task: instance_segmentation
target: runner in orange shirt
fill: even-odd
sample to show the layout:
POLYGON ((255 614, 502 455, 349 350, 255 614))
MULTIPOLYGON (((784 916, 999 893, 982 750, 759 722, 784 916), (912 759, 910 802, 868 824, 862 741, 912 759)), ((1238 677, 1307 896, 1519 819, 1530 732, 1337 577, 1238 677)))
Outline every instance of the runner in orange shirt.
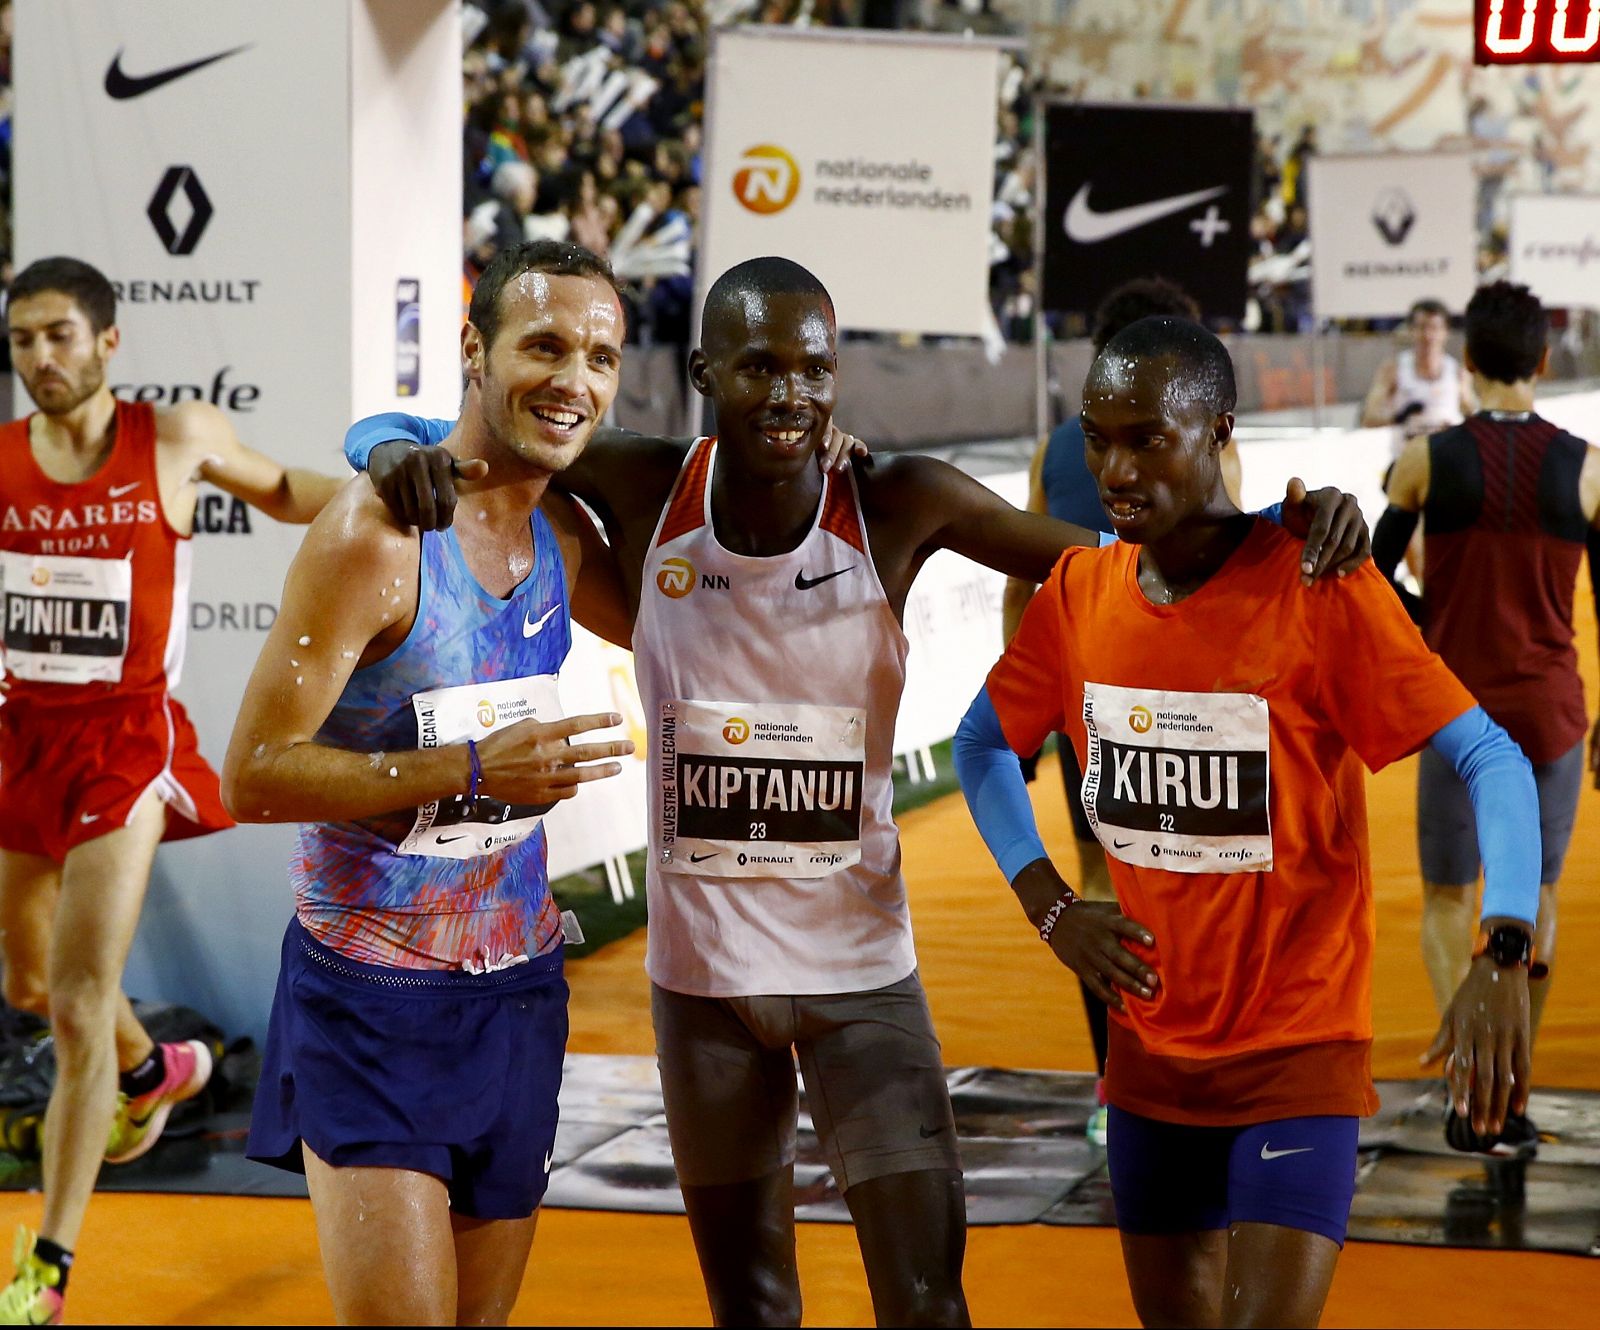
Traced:
POLYGON ((1121 543, 1065 552, 967 716, 957 737, 957 770, 981 831, 1041 937, 1113 1010, 1107 1074, 1109 1166, 1130 1286, 1144 1324, 1313 1325, 1320 1316, 1346 1229, 1356 1167, 1357 1119, 1377 1108, 1370 1072, 1373 906, 1362 776, 1433 742, 1471 789, 1487 873, 1483 946, 1429 1050, 1449 1060, 1452 1101, 1479 1132, 1496 1132, 1529 1091, 1528 964, 1538 899, 1537 803, 1528 761, 1419 637, 1390 588, 1370 564, 1305 590, 1296 584, 1298 545, 1278 528, 1238 511, 1225 493, 1218 457, 1233 432, 1233 368, 1221 341, 1191 321, 1156 316, 1134 324, 1105 346, 1084 385, 1085 454, 1121 543), (1120 909, 1081 902, 1055 871, 1038 838, 1015 754, 1033 752, 1052 729, 1068 733, 1084 767, 1083 801, 1110 863, 1120 909))

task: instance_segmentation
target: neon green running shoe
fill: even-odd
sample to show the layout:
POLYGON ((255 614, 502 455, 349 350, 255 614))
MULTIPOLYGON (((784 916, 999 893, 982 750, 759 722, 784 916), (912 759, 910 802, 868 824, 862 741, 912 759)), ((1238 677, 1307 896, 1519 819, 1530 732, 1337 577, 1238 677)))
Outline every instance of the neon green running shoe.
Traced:
POLYGON ((0 1291, 0 1325, 53 1325, 62 1323, 64 1297, 57 1289, 62 1277, 60 1269, 35 1256, 35 1235, 24 1226, 18 1228, 14 1246, 15 1275, 10 1284, 0 1291))
POLYGON ((144 1155, 156 1144, 175 1105, 198 1094, 208 1082, 213 1068, 212 1054, 202 1040, 161 1045, 165 1070, 162 1082, 150 1092, 133 1100, 119 1090, 117 1107, 105 1155, 106 1161, 113 1164, 127 1163, 144 1155))

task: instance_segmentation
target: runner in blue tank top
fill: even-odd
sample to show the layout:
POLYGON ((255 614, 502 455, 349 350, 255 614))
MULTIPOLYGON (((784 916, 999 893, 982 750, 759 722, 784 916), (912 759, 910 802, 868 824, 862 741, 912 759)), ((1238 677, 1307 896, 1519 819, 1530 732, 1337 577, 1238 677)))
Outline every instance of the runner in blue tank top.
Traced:
POLYGON ((582 451, 616 393, 624 318, 609 268, 586 250, 552 241, 503 250, 478 282, 461 345, 467 390, 459 423, 446 440, 472 520, 422 537, 395 524, 364 480, 346 487, 311 529, 286 581, 282 605, 244 699, 224 771, 224 796, 238 820, 301 822, 290 867, 297 912, 287 931, 249 1145, 250 1156, 307 1175, 332 1301, 340 1323, 504 1324, 517 1296, 553 1154, 567 1020, 559 919, 547 886, 543 813, 586 781, 616 774, 629 741, 575 742, 584 732, 621 722, 614 714, 561 719, 555 677, 570 644, 569 608, 590 629, 625 643, 626 617, 610 552, 572 502, 545 489, 582 451))

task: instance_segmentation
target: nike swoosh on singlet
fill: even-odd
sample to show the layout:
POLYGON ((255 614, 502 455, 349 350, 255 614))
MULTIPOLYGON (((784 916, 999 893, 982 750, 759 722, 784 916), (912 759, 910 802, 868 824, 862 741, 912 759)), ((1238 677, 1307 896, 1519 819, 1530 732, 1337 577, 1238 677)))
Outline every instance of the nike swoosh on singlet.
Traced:
POLYGON ((811 589, 855 569, 856 564, 849 567, 825 574, 815 578, 807 578, 801 570, 797 572, 794 582, 795 589, 801 591, 811 589))
POLYGON ((212 64, 249 49, 248 43, 217 54, 142 76, 130 76, 121 69, 120 62, 122 51, 118 51, 105 75, 104 88, 107 95, 116 100, 135 98, 212 64))
POLYGON ((553 606, 536 622, 530 621, 525 614, 522 628, 523 638, 531 638, 538 634, 560 606, 553 606))
POLYGON ((1304 1147, 1276 1150, 1271 1150, 1268 1143, 1264 1142, 1260 1151, 1260 1158, 1266 1162, 1284 1156, 1313 1151, 1314 1147, 1304 1147))
POLYGON ((119 486, 115 486, 109 487, 108 492, 109 496, 113 498, 117 498, 139 487, 142 482, 132 482, 119 486))
POLYGON ((1070 201, 1064 217, 1064 231, 1070 239, 1083 244, 1094 244, 1142 226, 1227 192, 1228 186, 1219 186, 1097 213, 1089 205, 1090 182, 1085 182, 1070 201))

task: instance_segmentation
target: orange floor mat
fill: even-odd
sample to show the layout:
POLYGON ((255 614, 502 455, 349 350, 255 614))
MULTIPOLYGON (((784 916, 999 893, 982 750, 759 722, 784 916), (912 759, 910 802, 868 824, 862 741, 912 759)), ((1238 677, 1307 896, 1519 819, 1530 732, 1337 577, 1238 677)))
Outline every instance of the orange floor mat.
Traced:
MULTIPOLYGON (((74 1321, 154 1323, 315 1323, 329 1319, 309 1205, 303 1201, 102 1194, 92 1205, 68 1306, 74 1321)), ((901 823, 923 974, 948 1062, 1083 1070, 1092 1065, 1076 984, 1037 942, 992 865, 958 798, 911 812, 901 823)), ((1351 1243, 1342 1259, 1324 1322, 1328 1326, 1590 1326, 1600 1305, 1600 1259, 1351 1243)), ((686 1224, 681 1217, 551 1211, 545 1215, 515 1319, 518 1323, 658 1325, 709 1323, 686 1224)), ((1032 1226, 971 1231, 966 1284, 975 1322, 994 1325, 1121 1325, 1133 1320, 1114 1231, 1032 1226)), ((1413 836, 1414 760, 1374 777, 1369 790, 1379 925, 1374 988, 1375 1074, 1410 1077, 1436 1023, 1417 949, 1418 883, 1413 836)), ((1540 1083, 1600 1090, 1600 903, 1594 885, 1600 861, 1600 795, 1586 790, 1564 880, 1559 968, 1534 1069, 1540 1083)), ((574 1051, 625 1053, 652 1052, 642 937, 635 936, 570 969, 574 1051)), ((811 1324, 869 1325, 872 1315, 852 1231, 847 1226, 810 1224, 798 1230, 806 1319, 811 1324)), ((1033 791, 1048 845, 1065 845, 1068 829, 1057 771, 1045 763, 1033 791)), ((1592 617, 1586 594, 1580 596, 1580 642, 1589 697, 1596 698, 1592 617)), ((0 1193, 0 1223, 38 1222, 38 1197, 0 1193)))

